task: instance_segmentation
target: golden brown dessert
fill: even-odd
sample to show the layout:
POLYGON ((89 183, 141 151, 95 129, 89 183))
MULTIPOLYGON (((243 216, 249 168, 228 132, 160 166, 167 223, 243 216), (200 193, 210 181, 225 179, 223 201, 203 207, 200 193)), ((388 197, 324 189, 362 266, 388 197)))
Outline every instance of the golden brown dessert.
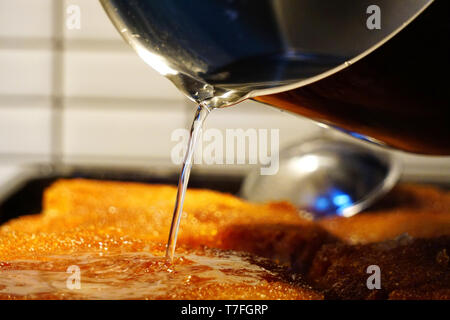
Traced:
MULTIPOLYGON (((305 269, 312 259, 315 252, 325 242, 335 241, 321 227, 300 217, 296 209, 291 205, 285 202, 262 204, 249 203, 231 195, 212 191, 190 189, 186 196, 177 244, 192 247, 204 246, 250 252, 288 264, 295 263, 305 269)), ((89 229, 95 231, 96 235, 108 234, 136 239, 133 243, 157 242, 165 244, 167 240, 177 188, 171 186, 151 185, 132 183, 105 182, 78 179, 74 180, 62 180, 54 184, 44 193, 44 222, 36 226, 32 217, 29 224, 24 217, 18 224, 11 223, 9 227, 23 231, 34 232, 36 227, 43 231, 89 229)))
POLYGON ((359 243, 369 243, 392 239, 406 233, 411 236, 417 238, 431 238, 446 235, 450 235, 450 192, 438 189, 434 187, 421 185, 412 185, 404 184, 398 186, 373 208, 365 212, 349 218, 334 218, 324 219, 319 222, 321 226, 332 234, 348 243, 356 244, 359 243))
POLYGON ((177 248, 179 258, 173 268, 163 262, 163 249, 167 238, 176 190, 170 186, 79 180, 63 180, 57 182, 46 191, 44 199, 44 212, 40 215, 24 217, 11 221, 0 228, 0 298, 36 298, 67 299, 76 298, 221 299, 319 299, 323 297, 337 299, 448 299, 450 284, 448 265, 450 247, 450 196, 448 192, 421 186, 399 186, 373 209, 352 218, 331 218, 314 223, 300 218, 295 208, 286 203, 252 204, 226 194, 205 190, 188 190, 177 248), (63 280, 68 277, 65 271, 70 264, 79 265, 87 287, 75 292, 65 289, 63 280), (380 266, 382 274, 382 290, 368 290, 366 267, 374 264, 380 266), (30 283, 33 290, 27 291, 17 283, 30 283), (271 262, 260 257, 270 258, 271 262), (449 237, 435 238, 444 235, 449 237))
MULTIPOLYGON (((287 259, 296 248, 307 248, 310 242, 317 247, 326 233, 311 223, 299 218, 295 209, 286 203, 261 205, 247 203, 232 196, 204 190, 190 190, 187 194, 177 253, 184 256, 182 262, 178 259, 173 267, 174 273, 167 277, 167 267, 163 262, 163 248, 166 241, 176 192, 174 187, 80 180, 58 181, 45 192, 44 211, 41 215, 22 217, 8 223, 0 228, 0 271, 0 298, 89 298, 214 299, 218 298, 237 299, 321 299, 322 295, 311 290, 298 275, 291 276, 287 269, 253 255, 216 249, 212 250, 200 249, 204 246, 240 250, 244 248, 278 258, 287 259), (65 269, 72 264, 86 266, 82 273, 87 280, 87 289, 79 291, 64 290, 65 269), (285 235, 287 244, 282 251, 261 249, 262 237, 268 246, 271 234, 258 232, 257 222, 263 225, 278 226, 279 234, 285 235), (229 230, 247 229, 249 234, 253 234, 255 250, 251 250, 251 245, 232 239, 235 234, 229 230), (26 286, 37 290, 17 289, 17 281, 31 281, 36 278, 38 283, 26 286), (163 287, 158 294, 150 284, 142 288, 141 282, 157 282, 163 287), (216 270, 202 271, 214 265, 220 266, 216 270), (100 292, 94 290, 100 283, 91 279, 101 280, 100 292), (185 277, 192 276, 185 287, 185 277), (57 283, 56 287, 49 287, 48 283, 57 283)), ((312 249, 310 254, 302 260, 312 260, 312 249)))
POLYGON ((405 236, 397 239, 378 243, 362 245, 347 245, 343 244, 325 245, 318 253, 309 272, 309 278, 316 289, 324 289, 325 297, 331 299, 450 299, 450 264, 449 260, 450 248, 450 237, 446 236, 432 239, 415 239, 405 236), (381 289, 368 290, 367 280, 373 271, 367 272, 367 268, 373 265, 380 267, 381 283, 381 289))
POLYGON ((345 243, 325 245, 317 254, 309 273, 309 280, 318 289, 324 289, 326 298, 337 299, 450 299, 450 266, 448 262, 450 250, 450 192, 429 186, 404 184, 398 186, 373 208, 367 211, 350 218, 331 218, 318 221, 321 226, 345 243), (371 265, 378 265, 381 270, 382 290, 368 290, 366 283, 368 276, 367 267, 371 265))

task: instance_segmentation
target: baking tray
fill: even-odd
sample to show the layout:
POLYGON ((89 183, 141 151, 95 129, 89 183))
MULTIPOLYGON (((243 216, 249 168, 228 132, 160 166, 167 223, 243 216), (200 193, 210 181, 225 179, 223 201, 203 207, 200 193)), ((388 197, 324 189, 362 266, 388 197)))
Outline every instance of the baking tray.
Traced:
MULTIPOLYGON (((102 180, 135 182, 159 184, 167 184, 176 185, 178 178, 178 170, 157 168, 143 170, 112 167, 107 168, 97 167, 69 166, 38 166, 27 168, 23 173, 14 178, 0 190, 0 224, 19 216, 40 213, 42 209, 42 199, 44 190, 58 179, 79 178, 102 180)), ((193 170, 189 183, 189 188, 205 188, 233 194, 238 194, 244 177, 235 175, 223 175, 207 173, 197 173, 193 170)))

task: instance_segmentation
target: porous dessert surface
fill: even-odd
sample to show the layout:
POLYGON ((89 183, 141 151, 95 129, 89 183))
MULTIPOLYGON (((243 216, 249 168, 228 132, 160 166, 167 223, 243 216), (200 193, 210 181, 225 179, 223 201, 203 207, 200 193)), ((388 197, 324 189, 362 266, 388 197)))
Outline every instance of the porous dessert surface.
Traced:
POLYGON ((0 227, 0 298, 7 299, 39 298, 58 299, 320 299, 448 299, 450 286, 449 270, 450 234, 450 193, 430 187, 407 185, 398 187, 372 210, 350 218, 334 218, 313 222, 301 218, 296 209, 287 203, 252 204, 230 195, 206 190, 188 190, 179 235, 176 262, 171 266, 163 259, 176 191, 173 186, 112 182, 105 182, 76 179, 58 181, 45 192, 43 213, 19 218, 0 227), (382 289, 373 291, 366 286, 368 265, 380 266, 382 289), (67 289, 67 268, 73 265, 79 267, 81 276, 81 289, 77 291, 67 289))

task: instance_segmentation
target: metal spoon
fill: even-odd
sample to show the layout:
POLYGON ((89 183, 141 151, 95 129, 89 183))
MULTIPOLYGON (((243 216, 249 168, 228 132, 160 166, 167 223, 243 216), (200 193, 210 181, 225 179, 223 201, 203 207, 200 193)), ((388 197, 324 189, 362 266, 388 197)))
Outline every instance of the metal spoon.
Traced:
POLYGON ((399 178, 401 170, 399 162, 387 153, 381 152, 375 152, 368 148, 351 143, 324 138, 320 138, 287 148, 280 152, 279 167, 278 173, 274 175, 260 175, 260 170, 253 170, 244 180, 241 191, 241 196, 248 200, 261 202, 277 200, 288 200, 302 210, 310 213, 313 219, 334 215, 349 217, 362 211, 387 192, 395 185, 399 178))

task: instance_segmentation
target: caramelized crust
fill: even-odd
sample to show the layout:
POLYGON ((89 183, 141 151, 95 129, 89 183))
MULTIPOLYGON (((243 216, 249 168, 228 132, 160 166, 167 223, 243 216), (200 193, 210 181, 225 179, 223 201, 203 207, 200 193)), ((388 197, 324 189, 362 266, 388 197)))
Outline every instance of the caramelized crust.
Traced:
POLYGON ((450 251, 450 193, 433 187, 417 185, 403 185, 398 186, 372 209, 350 218, 332 218, 319 221, 320 225, 347 244, 326 245, 318 253, 309 272, 309 280, 319 289, 326 289, 326 298, 339 299, 450 299, 450 276, 448 258, 450 251), (371 275, 365 272, 369 265, 379 265, 381 270, 381 290, 369 290, 366 285, 367 278, 371 275))
POLYGON ((331 299, 450 299, 450 265, 449 261, 450 245, 450 236, 431 239, 413 239, 405 236, 397 239, 378 243, 362 245, 348 245, 342 244, 326 245, 318 252, 308 276, 311 282, 316 288, 324 290, 326 298, 331 299), (367 280, 374 272, 367 273, 367 268, 372 265, 379 265, 381 278, 381 289, 368 290, 367 280))
POLYGON ((416 238, 432 238, 444 235, 450 235, 450 192, 437 189, 438 188, 428 186, 403 184, 398 186, 391 192, 375 207, 365 212, 349 218, 334 218, 324 219, 319 222, 321 226, 332 234, 345 242, 354 244, 361 243, 371 243, 395 238, 405 233, 416 238))

